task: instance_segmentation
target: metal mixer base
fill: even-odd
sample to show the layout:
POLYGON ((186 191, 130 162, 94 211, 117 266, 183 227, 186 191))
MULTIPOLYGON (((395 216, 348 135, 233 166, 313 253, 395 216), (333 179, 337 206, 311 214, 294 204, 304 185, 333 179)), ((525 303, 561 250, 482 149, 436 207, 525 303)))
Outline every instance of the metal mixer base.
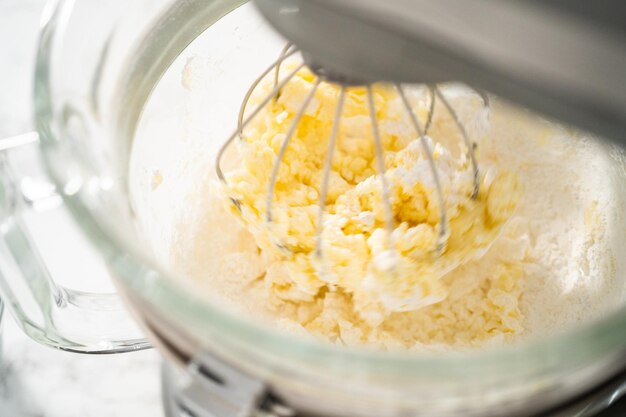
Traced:
MULTIPOLYGON (((570 400, 554 408, 528 417, 623 417, 626 413, 626 398, 621 398, 626 391, 626 370, 625 370, 599 386, 595 387, 578 397, 570 400)), ((197 410, 190 410, 186 405, 186 398, 177 387, 191 378, 165 361, 162 366, 162 398, 165 416, 170 417, 223 417, 214 414, 209 411, 197 410)), ((206 392, 209 398, 210 393, 206 392)))

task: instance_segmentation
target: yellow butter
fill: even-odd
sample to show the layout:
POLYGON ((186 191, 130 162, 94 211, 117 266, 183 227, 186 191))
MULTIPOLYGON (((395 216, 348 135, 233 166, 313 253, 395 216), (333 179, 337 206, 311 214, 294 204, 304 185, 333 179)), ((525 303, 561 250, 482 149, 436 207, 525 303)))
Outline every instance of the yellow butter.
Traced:
MULTIPOLYGON (((469 343, 521 331, 521 314, 518 307, 522 269, 514 263, 502 262, 487 276, 451 281, 446 276, 467 262, 483 255, 514 211, 523 191, 514 174, 502 172, 481 175, 481 189, 477 199, 472 199, 473 175, 469 162, 462 153, 452 151, 429 138, 444 191, 449 227, 448 243, 442 255, 436 253, 440 220, 439 201, 422 147, 396 91, 384 86, 375 86, 373 90, 386 168, 383 174, 377 172, 371 121, 363 88, 348 89, 334 156, 322 232, 322 257, 318 259, 314 253, 322 173, 332 127, 339 88, 329 83, 321 83, 297 128, 281 164, 272 203, 272 223, 266 223, 268 185, 277 154, 299 108, 312 87, 314 77, 303 69, 246 128, 239 148, 240 166, 227 174, 227 195, 240 202, 240 210, 234 210, 251 233, 270 266, 264 278, 277 312, 313 333, 348 344, 370 342, 378 344, 469 343), (385 228, 385 207, 382 200, 381 175, 387 180, 394 220, 393 231, 390 235, 385 228)), ((268 80, 251 98, 250 108, 272 89, 268 80)), ((413 110, 424 121, 427 110, 426 103, 415 102, 413 110)))

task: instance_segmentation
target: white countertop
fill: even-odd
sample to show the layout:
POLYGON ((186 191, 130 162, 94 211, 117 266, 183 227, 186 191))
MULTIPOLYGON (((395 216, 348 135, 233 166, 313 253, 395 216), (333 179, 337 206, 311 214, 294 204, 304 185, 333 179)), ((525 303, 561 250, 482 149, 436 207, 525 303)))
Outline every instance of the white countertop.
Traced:
MULTIPOLYGON (((37 344, 26 337, 18 328, 9 315, 5 314, 2 333, 3 339, 2 364, 0 368, 0 417, 162 417, 159 367, 160 361, 157 352, 152 350, 119 355, 78 355, 55 350, 37 344)), ((31 125, 31 82, 39 15, 45 2, 41 0, 1 0, 0 5, 0 138, 28 131, 31 125)))
POLYGON ((157 352, 153 350, 126 354, 101 356, 81 355, 58 351, 38 345, 23 335, 9 316, 4 328, 3 364, 0 370, 0 416, 9 417, 162 417, 160 390, 159 361, 157 352))

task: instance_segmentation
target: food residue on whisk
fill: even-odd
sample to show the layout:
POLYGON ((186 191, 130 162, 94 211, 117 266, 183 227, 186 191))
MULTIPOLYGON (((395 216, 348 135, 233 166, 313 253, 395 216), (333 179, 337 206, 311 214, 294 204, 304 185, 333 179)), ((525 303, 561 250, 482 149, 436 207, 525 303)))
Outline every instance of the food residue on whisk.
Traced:
MULTIPOLYGON (((472 167, 464 151, 453 155, 451 150, 427 137, 444 195, 449 239, 442 253, 437 253, 438 231, 442 225, 434 178, 418 135, 409 122, 409 116, 396 90, 382 86, 373 87, 373 92, 386 171, 377 173, 375 146, 365 87, 347 89, 331 166, 330 180, 321 229, 317 228, 321 184, 340 88, 332 83, 321 83, 292 136, 280 165, 273 195, 268 195, 268 186, 277 156, 298 111, 313 87, 314 75, 302 69, 244 130, 238 146, 241 167, 226 174, 226 195, 239 203, 233 209, 272 265, 264 278, 275 297, 286 302, 319 303, 332 294, 344 303, 345 321, 368 329, 366 333, 381 326, 394 313, 409 312, 440 303, 449 296, 449 285, 441 278, 469 260, 482 256, 512 215, 521 196, 521 187, 514 174, 489 168, 480 176, 480 191, 475 199, 472 167), (388 187, 388 203, 393 215, 393 231, 386 230, 381 174, 385 177, 388 187), (319 260, 315 253, 317 232, 322 242, 319 260), (268 197, 272 208, 271 222, 266 222, 268 197)), ((516 332, 522 325, 499 316, 516 314, 516 303, 498 306, 497 287, 484 299, 490 306, 494 326, 470 337, 474 339, 516 332)), ((249 103, 251 108, 270 93, 272 86, 269 80, 255 91, 249 103)), ((514 280, 521 279, 517 266, 504 264, 502 273, 514 280)), ((412 110, 423 116, 428 110, 428 102, 420 101, 412 110)), ((300 325, 317 330, 315 322, 308 318, 300 325)), ((462 149, 462 139, 458 136, 456 146, 462 149)))

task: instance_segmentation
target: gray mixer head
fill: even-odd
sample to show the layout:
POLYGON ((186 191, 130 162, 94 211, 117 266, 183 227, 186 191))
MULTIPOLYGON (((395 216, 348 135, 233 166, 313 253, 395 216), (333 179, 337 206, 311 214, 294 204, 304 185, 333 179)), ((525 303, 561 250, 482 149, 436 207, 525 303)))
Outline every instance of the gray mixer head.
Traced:
POLYGON ((540 1, 442 0, 254 0, 259 10, 274 27, 299 48, 311 69, 329 80, 349 85, 370 83, 380 81, 432 84, 447 81, 460 81, 505 97, 537 111, 626 145, 626 3, 621 0, 544 0, 540 1))

